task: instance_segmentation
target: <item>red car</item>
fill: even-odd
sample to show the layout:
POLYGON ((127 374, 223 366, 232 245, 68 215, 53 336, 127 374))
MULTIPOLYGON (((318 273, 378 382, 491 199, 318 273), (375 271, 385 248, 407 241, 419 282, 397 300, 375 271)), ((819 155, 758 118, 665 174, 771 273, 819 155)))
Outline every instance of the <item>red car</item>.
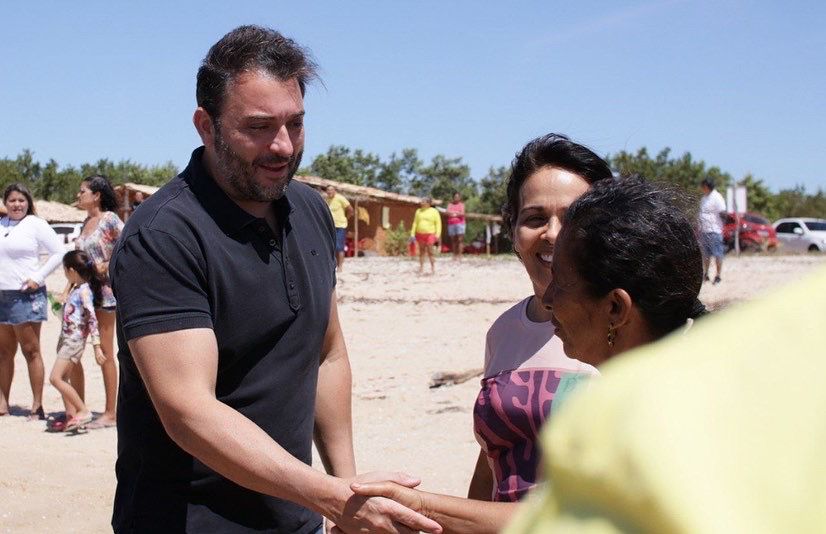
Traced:
MULTIPOLYGON (((770 222, 759 214, 747 212, 740 214, 740 249, 756 251, 775 251, 778 245, 777 233, 770 222)), ((724 216, 723 239, 728 251, 735 249, 735 235, 736 225, 734 213, 730 212, 724 216)))

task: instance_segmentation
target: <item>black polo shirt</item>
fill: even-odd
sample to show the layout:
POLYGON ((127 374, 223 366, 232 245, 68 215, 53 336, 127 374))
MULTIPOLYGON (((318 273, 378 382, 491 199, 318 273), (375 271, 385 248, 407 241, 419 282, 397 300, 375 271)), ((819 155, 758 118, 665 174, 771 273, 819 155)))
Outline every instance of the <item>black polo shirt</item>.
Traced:
POLYGON ((224 478, 178 447, 164 431, 130 353, 127 341, 141 336, 193 328, 213 328, 218 344, 217 398, 251 420, 296 458, 310 465, 316 388, 321 347, 328 322, 331 297, 335 286, 334 227, 327 205, 318 192, 293 180, 283 198, 274 202, 282 235, 279 241, 265 222, 241 210, 217 185, 202 165, 203 148, 196 149, 186 170, 143 203, 126 224, 110 264, 112 283, 118 302, 118 330, 120 373, 118 404, 118 433, 117 486, 112 524, 116 532, 311 532, 321 524, 320 516, 297 505, 249 490, 224 478))

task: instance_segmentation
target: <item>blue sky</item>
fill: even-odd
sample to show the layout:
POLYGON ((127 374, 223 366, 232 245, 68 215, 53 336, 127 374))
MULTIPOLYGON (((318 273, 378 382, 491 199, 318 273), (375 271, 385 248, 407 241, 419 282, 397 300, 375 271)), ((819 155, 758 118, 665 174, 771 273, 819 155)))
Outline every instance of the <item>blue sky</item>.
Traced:
POLYGON ((776 191, 803 183, 811 193, 826 183, 826 2, 665 1, 603 2, 520 1, 515 2, 441 1, 394 2, 377 0, 342 2, 101 2, 7 2, 0 9, 0 157, 13 157, 28 147, 41 162, 54 157, 60 164, 75 164, 105 158, 152 164, 171 161, 183 168, 198 140, 191 122, 196 70, 207 49, 229 29, 248 22, 273 27, 311 49, 320 66, 324 83, 308 90, 305 164, 334 143, 364 149, 384 157, 412 146, 427 160, 438 153, 465 159, 478 179, 492 166, 505 165, 528 139, 550 131, 563 132, 603 154, 647 147, 652 154, 667 146, 678 156, 686 151, 739 177, 750 171, 776 191))

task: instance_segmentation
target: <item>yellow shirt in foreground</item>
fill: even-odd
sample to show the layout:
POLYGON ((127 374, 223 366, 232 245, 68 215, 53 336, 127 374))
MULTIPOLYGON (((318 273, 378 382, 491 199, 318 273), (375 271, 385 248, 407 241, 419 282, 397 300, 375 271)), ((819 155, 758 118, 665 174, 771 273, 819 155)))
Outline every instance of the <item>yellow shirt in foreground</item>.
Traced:
POLYGON ((346 213, 346 209, 351 206, 348 200, 337 192, 332 199, 325 195, 325 199, 330 209, 335 227, 338 228, 346 228, 348 224, 346 213))
POLYGON ((675 336, 622 356, 602 367, 602 377, 571 399, 564 409, 552 419, 543 436, 544 470, 550 484, 529 499, 505 533, 614 532, 683 533, 798 533, 826 532, 826 269, 773 295, 700 320, 685 336, 675 336))
POLYGON ((441 215, 433 206, 425 209, 419 207, 415 213, 413 224, 411 228, 411 236, 415 236, 415 234, 435 234, 437 239, 441 239, 442 226, 441 215))

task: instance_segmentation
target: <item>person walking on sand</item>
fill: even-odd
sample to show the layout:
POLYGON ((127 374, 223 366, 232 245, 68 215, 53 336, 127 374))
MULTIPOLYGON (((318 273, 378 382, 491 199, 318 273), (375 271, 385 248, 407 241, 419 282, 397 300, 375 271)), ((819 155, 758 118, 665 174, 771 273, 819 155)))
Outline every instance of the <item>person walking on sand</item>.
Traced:
POLYGON ((452 200, 448 205, 446 210, 448 235, 451 240, 451 247, 454 260, 461 260, 463 249, 463 244, 466 226, 465 217, 465 208, 460 192, 453 192, 452 200))
POLYGON ((424 274, 424 259, 427 254, 431 269, 431 274, 435 274, 435 261, 433 253, 433 248, 439 240, 441 235, 442 229, 441 215, 432 205, 432 197, 426 197, 422 199, 421 207, 416 210, 411 228, 410 238, 411 242, 415 240, 419 248, 419 274, 424 274))
POLYGON ((353 210, 349 201, 343 196, 338 194, 334 186, 328 185, 325 191, 325 199, 330 210, 335 228, 335 246, 337 270, 341 271, 344 263, 346 234, 348 219, 353 214, 353 210))
MULTIPOLYGON (((322 514, 346 531, 440 533, 439 524, 388 499, 356 497, 348 485, 356 478, 352 438, 350 365, 337 310, 333 224, 326 204, 313 188, 291 179, 299 168, 304 146, 304 91, 317 72, 307 50, 272 29, 243 25, 231 31, 210 48, 198 71, 193 123, 204 145, 196 149, 184 171, 144 202, 128 220, 109 267, 118 302, 118 340, 122 379, 118 407, 118 452, 112 525, 115 532, 246 532, 321 533, 322 514), (313 439, 328 474, 311 467, 313 439)), ((397 474, 408 486, 418 481, 397 474)))
POLYGON ((102 350, 95 308, 100 305, 103 299, 103 286, 105 282, 89 256, 81 251, 70 251, 63 256, 64 271, 71 288, 63 308, 62 325, 57 347, 57 355, 50 377, 50 383, 60 392, 68 413, 72 413, 61 430, 70 431, 84 426, 92 421, 92 414, 77 391, 68 380, 73 367, 79 363, 84 351, 87 337, 91 339, 97 363, 102 364, 106 357, 102 350))
POLYGON ((726 209, 726 203, 722 196, 715 188, 715 182, 709 178, 705 178, 700 185, 703 195, 700 203, 699 220, 700 241, 703 258, 703 272, 705 281, 709 281, 710 257, 715 259, 716 273, 713 284, 721 283, 721 276, 723 257, 725 253, 723 239, 723 219, 726 209))

